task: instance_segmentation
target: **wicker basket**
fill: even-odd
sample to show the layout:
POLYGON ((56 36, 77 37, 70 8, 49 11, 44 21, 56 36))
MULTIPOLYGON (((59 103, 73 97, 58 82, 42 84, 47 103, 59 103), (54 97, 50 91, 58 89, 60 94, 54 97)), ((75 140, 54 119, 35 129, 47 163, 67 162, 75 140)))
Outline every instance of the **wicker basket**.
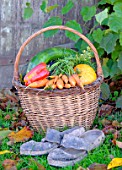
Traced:
POLYGON ((96 115, 98 105, 98 101, 100 93, 100 86, 103 80, 103 76, 101 66, 98 55, 97 51, 91 42, 83 35, 77 31, 68 27, 64 26, 53 26, 45 28, 44 28, 34 34, 27 39, 20 48, 15 60, 14 69, 13 84, 17 90, 23 111, 25 112, 28 120, 29 120, 30 124, 34 129, 38 131, 41 129, 45 131, 46 131, 47 128, 55 128, 72 127, 76 125, 80 126, 84 126, 87 129, 89 129, 93 123, 94 119, 96 115), (94 53, 97 65, 97 80, 93 83, 89 85, 85 86, 85 91, 78 87, 76 87, 68 89, 57 90, 57 89, 53 91, 46 91, 42 89, 25 88, 27 87, 23 85, 22 85, 19 79, 19 72, 18 74, 19 67, 19 63, 21 55, 25 47, 32 39, 41 34, 49 30, 54 30, 56 29, 67 30, 77 35, 85 41, 91 48, 94 53))

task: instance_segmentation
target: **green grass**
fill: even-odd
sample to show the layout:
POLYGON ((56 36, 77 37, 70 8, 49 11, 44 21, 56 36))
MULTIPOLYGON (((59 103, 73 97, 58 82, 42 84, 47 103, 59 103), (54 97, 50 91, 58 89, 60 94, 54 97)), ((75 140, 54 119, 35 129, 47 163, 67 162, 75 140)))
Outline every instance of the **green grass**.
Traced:
MULTIPOLYGON (((47 162, 47 157, 46 155, 42 156, 34 156, 36 157, 26 156, 20 155, 19 153, 20 145, 23 143, 17 143, 11 146, 8 146, 7 143, 9 140, 10 139, 6 138, 0 142, 0 151, 5 150, 10 150, 14 152, 12 153, 2 155, 0 155, 0 170, 3 170, 2 163, 3 161, 7 159, 11 159, 15 160, 18 157, 20 159, 17 164, 17 169, 20 170, 23 168, 29 169, 30 168, 34 170, 38 170, 37 166, 37 162, 38 163, 42 165, 47 169, 45 170, 75 170, 80 166, 84 167, 85 168, 94 163, 107 164, 111 161, 111 156, 116 157, 122 157, 122 150, 112 144, 111 141, 113 139, 113 135, 112 134, 106 135, 104 143, 100 146, 92 151, 88 153, 88 156, 74 166, 73 167, 69 166, 64 168, 60 168, 49 166, 47 162), (35 159, 35 161, 32 160, 35 159)), ((4 112, 0 110, 0 127, 9 127, 11 124, 12 119, 11 119, 7 121, 4 120, 4 116, 8 114, 12 115, 14 112, 13 110, 9 109, 8 109, 4 112)), ((122 112, 118 112, 108 117, 109 120, 116 120, 121 121, 122 117, 121 118, 122 112)), ((44 134, 42 135, 36 132, 35 132, 33 137, 32 139, 36 141, 40 141, 44 136, 44 134)), ((94 125, 98 125, 98 128, 101 129, 103 128, 100 120, 102 120, 99 118, 99 120, 97 116, 94 122, 94 125)), ((119 168, 115 168, 112 170, 116 170, 119 168)))

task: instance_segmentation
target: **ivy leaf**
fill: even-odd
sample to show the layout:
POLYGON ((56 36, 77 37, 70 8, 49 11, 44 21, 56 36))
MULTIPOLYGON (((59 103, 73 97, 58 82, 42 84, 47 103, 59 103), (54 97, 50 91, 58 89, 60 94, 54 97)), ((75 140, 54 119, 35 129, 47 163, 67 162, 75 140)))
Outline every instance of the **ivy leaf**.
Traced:
POLYGON ((118 66, 121 71, 122 71, 122 52, 121 52, 118 59, 118 66))
POLYGON ((106 8, 106 9, 99 13, 95 15, 97 21, 101 26, 102 21, 104 21, 104 19, 108 18, 108 8, 106 8))
POLYGON ((119 37, 120 35, 119 40, 121 47, 122 45, 122 32, 120 32, 119 37))
POLYGON ((122 110, 122 95, 119 97, 118 98, 116 102, 116 106, 117 108, 121 108, 122 110))
POLYGON ((110 76, 111 78, 114 77, 114 76, 119 74, 120 72, 120 68, 119 70, 118 63, 116 62, 114 62, 110 70, 110 76))
POLYGON ((102 68, 104 77, 107 78, 109 75, 110 70, 109 69, 106 65, 103 65, 102 68))
POLYGON ((46 9, 46 12, 49 13, 50 12, 59 6, 60 5, 56 4, 52 6, 48 6, 46 9))
MULTIPOLYGON (((71 21, 66 22, 66 26, 67 26, 76 30, 81 33, 82 33, 82 30, 80 24, 78 23, 74 20, 69 20, 71 21)), ((76 40, 77 42, 80 37, 77 35, 68 31, 65 31, 65 35, 72 40, 76 42, 76 40)))
POLYGON ((31 7, 27 7, 25 8, 24 9, 24 13, 23 18, 26 19, 30 18, 33 14, 33 9, 31 7))
POLYGON ((72 0, 69 0, 67 4, 63 7, 61 11, 62 15, 66 14, 67 13, 74 7, 74 2, 73 4, 72 0))
POLYGON ((108 25, 112 31, 117 32, 117 34, 119 30, 122 30, 122 17, 119 17, 115 14, 117 13, 112 13, 109 18, 108 25))
POLYGON ((81 12, 80 12, 82 16, 84 21, 88 21, 92 19, 91 18, 96 14, 96 7, 94 6, 84 6, 83 8, 82 6, 81 12))
POLYGON ((92 35, 94 40, 98 43, 100 43, 103 37, 103 32, 99 27, 96 31, 95 29, 92 35))
POLYGON ((116 5, 113 6, 113 10, 114 10, 117 16, 121 17, 122 15, 122 2, 118 2, 114 4, 116 5))
POLYGON ((114 51, 114 48, 116 44, 116 42, 118 38, 118 34, 113 34, 115 33, 111 34, 113 33, 109 33, 104 36, 103 37, 103 38, 100 44, 100 47, 104 49, 107 53, 108 54, 114 51))
MULTIPOLYGON (((84 40, 80 39, 75 43, 75 48, 76 48, 81 52, 86 49, 87 49, 88 45, 84 40)), ((91 34, 87 34, 86 37, 92 42, 93 42, 93 38, 92 38, 91 34)))
POLYGON ((26 7, 30 7, 32 5, 28 2, 26 2, 26 7))
POLYGON ((98 1, 98 5, 102 5, 106 4, 106 0, 101 0, 99 3, 98 1))
MULTIPOLYGON (((62 19, 59 17, 51 17, 48 21, 44 23, 43 28, 50 26, 57 25, 62 25, 62 19)), ((52 36, 59 31, 57 30, 51 30, 44 33, 45 38, 48 38, 52 36)))
POLYGON ((110 94, 110 89, 108 84, 103 82, 103 84, 102 82, 100 89, 101 87, 101 98, 105 100, 107 100, 109 97, 111 93, 110 94))
POLYGON ((46 13, 47 11, 46 10, 48 2, 47 0, 43 0, 41 5, 40 8, 42 11, 46 13))
POLYGON ((116 61, 119 55, 122 50, 122 48, 118 42, 117 43, 113 52, 112 51, 112 56, 111 56, 113 61, 116 61))

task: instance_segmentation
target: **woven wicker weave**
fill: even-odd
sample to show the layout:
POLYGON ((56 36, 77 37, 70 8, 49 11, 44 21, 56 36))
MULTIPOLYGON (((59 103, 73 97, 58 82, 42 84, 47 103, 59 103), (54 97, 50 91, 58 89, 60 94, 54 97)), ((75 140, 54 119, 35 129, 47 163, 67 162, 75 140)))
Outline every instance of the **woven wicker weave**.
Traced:
POLYGON ((98 101, 100 93, 100 86, 103 80, 103 76, 101 66, 96 48, 93 45, 84 35, 75 30, 65 26, 52 26, 50 27, 44 28, 34 34, 27 39, 20 48, 15 60, 14 69, 13 84, 17 90, 19 95, 19 97, 23 110, 26 114, 28 120, 29 120, 30 124, 34 129, 38 131, 42 128, 45 132, 47 128, 63 128, 67 126, 72 127, 76 125, 83 126, 87 129, 89 129, 93 123, 94 119, 96 115, 98 105, 98 101), (19 79, 19 63, 21 55, 25 47, 32 39, 48 30, 53 30, 55 29, 67 30, 71 32, 72 32, 77 35, 85 41, 91 48, 94 53, 97 65, 97 80, 93 83, 89 85, 85 86, 85 91, 78 87, 71 88, 69 89, 65 89, 59 90, 57 89, 53 91, 46 91, 42 89, 25 88, 27 87, 23 85, 22 85, 19 79))

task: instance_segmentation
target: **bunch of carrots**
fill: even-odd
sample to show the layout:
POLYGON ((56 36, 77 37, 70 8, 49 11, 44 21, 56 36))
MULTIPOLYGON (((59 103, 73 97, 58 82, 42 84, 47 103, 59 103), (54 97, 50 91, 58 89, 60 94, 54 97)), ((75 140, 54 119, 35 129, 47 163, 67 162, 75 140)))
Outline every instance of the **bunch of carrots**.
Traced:
POLYGON ((45 63, 40 63, 29 72, 25 75, 24 80, 25 84, 27 87, 36 88, 41 88, 43 87, 45 89, 58 89, 69 88, 77 86, 82 87, 80 88, 84 89, 83 85, 78 75, 78 74, 75 73, 69 76, 65 75, 66 74, 55 75, 49 76, 49 72, 45 63))

